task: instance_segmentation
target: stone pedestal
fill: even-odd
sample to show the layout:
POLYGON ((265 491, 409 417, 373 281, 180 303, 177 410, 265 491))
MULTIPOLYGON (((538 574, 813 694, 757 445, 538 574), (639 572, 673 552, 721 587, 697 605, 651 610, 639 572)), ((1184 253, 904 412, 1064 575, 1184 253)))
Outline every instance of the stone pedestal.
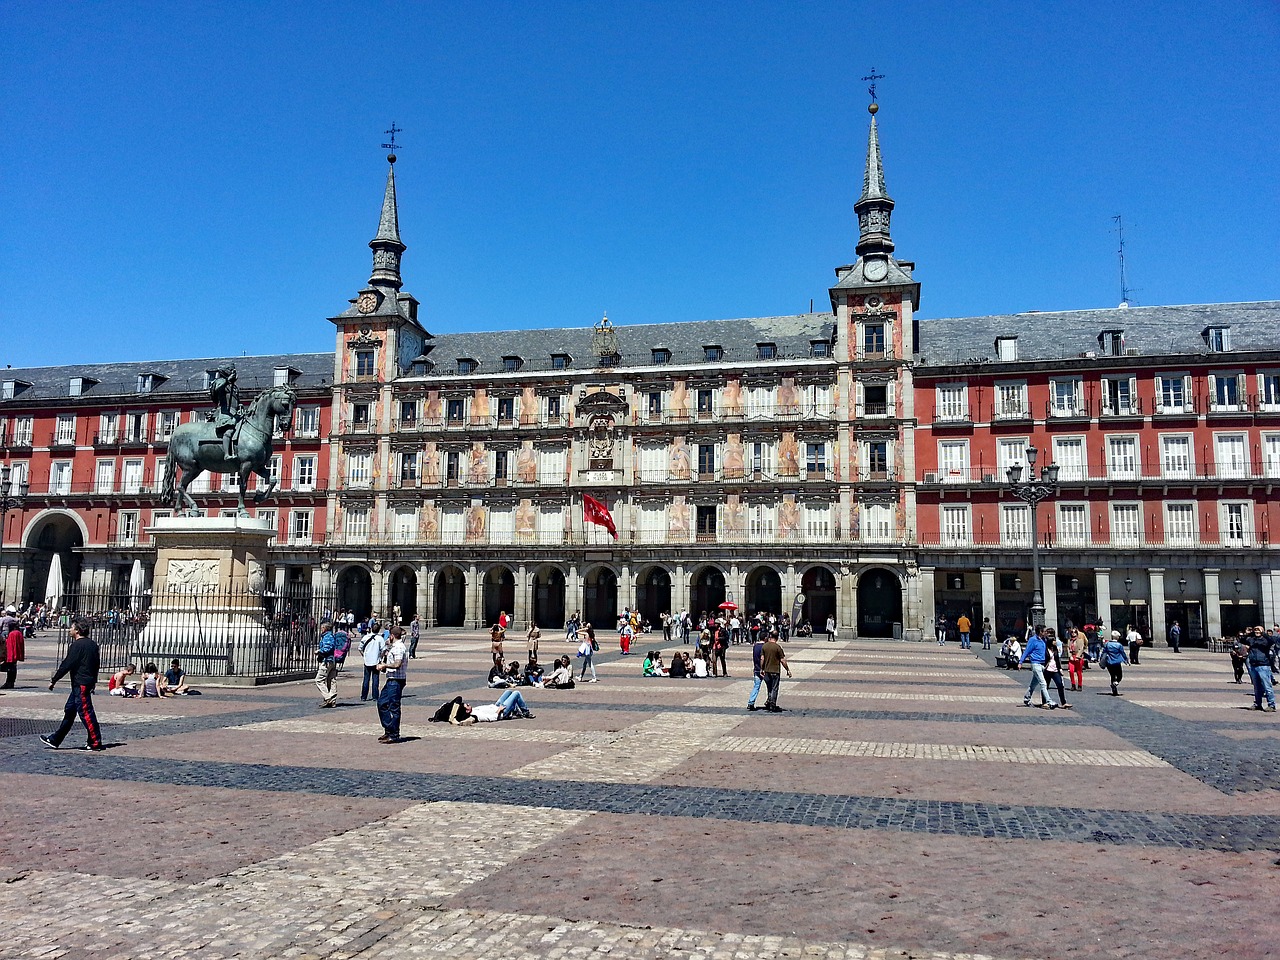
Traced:
POLYGON ((138 638, 138 666, 153 660, 163 670, 176 657, 192 676, 219 678, 232 682, 255 683, 267 676, 280 680, 279 653, 269 627, 269 598, 266 576, 267 546, 275 531, 264 521, 240 517, 172 517, 159 519, 148 531, 156 545, 157 553, 148 622, 138 638))

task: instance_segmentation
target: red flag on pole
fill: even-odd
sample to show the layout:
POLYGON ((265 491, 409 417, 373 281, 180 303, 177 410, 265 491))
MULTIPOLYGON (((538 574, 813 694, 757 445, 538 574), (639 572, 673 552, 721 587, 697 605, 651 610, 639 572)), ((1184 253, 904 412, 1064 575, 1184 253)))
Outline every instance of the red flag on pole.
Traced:
POLYGON ((588 522, 605 527, 611 534, 616 541, 617 533, 612 516, 605 504, 590 496, 583 494, 583 510, 584 522, 588 522))

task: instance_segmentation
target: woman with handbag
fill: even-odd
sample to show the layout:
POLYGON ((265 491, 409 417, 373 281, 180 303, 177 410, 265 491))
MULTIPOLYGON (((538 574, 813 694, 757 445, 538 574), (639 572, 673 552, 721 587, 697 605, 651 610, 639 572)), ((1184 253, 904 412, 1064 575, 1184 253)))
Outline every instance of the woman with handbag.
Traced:
POLYGON ((595 638, 592 626, 589 622, 584 629, 585 636, 580 644, 577 653, 578 657, 583 661, 580 673, 579 680, 593 683, 598 681, 594 667, 593 656, 598 649, 598 644, 595 638), (586 674, 589 668, 591 675, 591 680, 586 680, 586 674))

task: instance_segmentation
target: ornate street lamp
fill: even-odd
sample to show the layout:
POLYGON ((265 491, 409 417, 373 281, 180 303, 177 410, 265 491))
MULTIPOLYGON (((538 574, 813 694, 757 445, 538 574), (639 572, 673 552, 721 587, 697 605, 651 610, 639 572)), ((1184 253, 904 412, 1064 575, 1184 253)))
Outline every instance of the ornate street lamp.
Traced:
POLYGON ((1057 464, 1043 466, 1038 477, 1035 467, 1038 456, 1037 448, 1029 446, 1025 451, 1027 464, 1027 480, 1022 480, 1023 468, 1022 464, 1013 464, 1006 470, 1010 493, 1030 506, 1030 523, 1033 576, 1033 589, 1031 607, 1031 621, 1033 626, 1042 628, 1045 624, 1045 609, 1043 601, 1038 538, 1038 505, 1057 494, 1059 469, 1057 464))
POLYGON ((29 491, 29 483, 24 474, 23 479, 15 484, 10 465, 0 466, 0 606, 4 600, 3 592, 7 581, 3 559, 4 536, 7 523, 7 514, 10 510, 19 508, 25 500, 29 491))

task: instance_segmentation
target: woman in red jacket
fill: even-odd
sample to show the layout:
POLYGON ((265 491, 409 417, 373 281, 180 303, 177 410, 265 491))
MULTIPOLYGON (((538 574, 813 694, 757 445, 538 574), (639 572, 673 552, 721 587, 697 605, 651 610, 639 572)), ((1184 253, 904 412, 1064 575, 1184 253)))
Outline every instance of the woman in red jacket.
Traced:
POLYGON ((21 628, 15 621, 4 639, 4 659, 3 668, 6 676, 4 682, 0 685, 0 689, 14 689, 18 663, 25 660, 25 639, 21 628))

